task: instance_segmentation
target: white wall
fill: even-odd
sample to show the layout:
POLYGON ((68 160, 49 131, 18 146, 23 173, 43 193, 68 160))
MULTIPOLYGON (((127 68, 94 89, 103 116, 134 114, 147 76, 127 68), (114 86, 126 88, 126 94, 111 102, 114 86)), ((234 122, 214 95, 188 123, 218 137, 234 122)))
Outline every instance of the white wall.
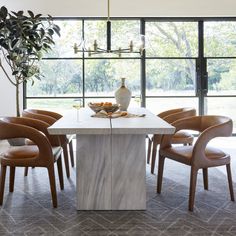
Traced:
MULTIPOLYGON (((235 16, 236 2, 235 0, 168 0, 110 0, 111 7, 111 16, 176 16, 235 16)), ((36 1, 28 0, 1 0, 1 5, 4 5, 10 9, 17 10, 22 9, 26 10, 29 9, 39 13, 48 14, 48 13, 54 16, 107 16, 107 0, 64 0, 66 1, 58 0, 40 0, 36 1)))
MULTIPOLYGON (((0 117, 5 116, 15 116, 16 114, 16 98, 15 93, 16 95, 15 88, 9 81, 6 77, 5 75, 0 68, 0 117)), ((23 101, 22 96, 20 96, 21 98, 20 104, 22 108, 23 107, 22 103, 23 101)), ((22 93, 22 88, 21 90, 21 95, 22 93)))
MULTIPOLYGON (((111 6, 111 16, 144 16, 163 17, 174 16, 178 17, 185 16, 236 16, 236 0, 159 0, 110 0, 111 6)), ((27 10, 29 9, 36 13, 41 13, 44 15, 50 14, 53 16, 107 16, 107 0, 67 0, 63 1, 53 0, 40 0, 36 1, 28 0, 1 0, 1 5, 5 5, 8 9, 16 11, 19 10, 27 10)), ((0 70, 0 116, 9 115, 15 115, 15 89, 6 79, 0 70)))

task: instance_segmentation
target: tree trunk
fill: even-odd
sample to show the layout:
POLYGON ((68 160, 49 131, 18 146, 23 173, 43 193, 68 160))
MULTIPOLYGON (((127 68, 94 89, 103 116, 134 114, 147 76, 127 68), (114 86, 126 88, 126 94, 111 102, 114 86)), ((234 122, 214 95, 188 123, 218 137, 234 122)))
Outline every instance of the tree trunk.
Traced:
POLYGON ((16 113, 17 117, 20 117, 20 108, 19 105, 20 107, 19 100, 19 83, 16 83, 16 113))

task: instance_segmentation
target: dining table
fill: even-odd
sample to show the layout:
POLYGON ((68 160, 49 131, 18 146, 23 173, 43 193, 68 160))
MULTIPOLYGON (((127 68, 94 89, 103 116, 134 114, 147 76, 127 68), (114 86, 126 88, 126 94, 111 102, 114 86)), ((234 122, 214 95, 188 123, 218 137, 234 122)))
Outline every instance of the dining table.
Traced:
POLYGON ((56 135, 76 134, 76 184, 77 210, 146 210, 146 136, 149 134, 174 134, 175 128, 163 120, 146 109, 137 107, 128 109, 129 116, 123 116, 114 118, 108 117, 94 117, 94 112, 89 108, 83 108, 78 111, 72 110, 65 115, 48 128, 49 134, 56 135))

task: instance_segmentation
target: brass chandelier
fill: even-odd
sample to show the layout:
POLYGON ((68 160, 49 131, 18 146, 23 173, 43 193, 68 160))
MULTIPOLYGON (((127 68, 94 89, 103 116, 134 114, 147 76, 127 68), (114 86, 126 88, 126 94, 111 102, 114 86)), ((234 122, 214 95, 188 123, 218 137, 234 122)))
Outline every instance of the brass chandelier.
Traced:
POLYGON ((100 48, 97 40, 94 40, 94 42, 92 46, 92 50, 90 47, 87 49, 86 49, 84 40, 81 41, 78 46, 76 43, 75 43, 73 47, 74 51, 75 54, 79 52, 87 52, 89 57, 90 56, 97 54, 106 53, 112 53, 117 54, 120 58, 122 54, 127 53, 136 53, 142 55, 145 48, 145 40, 144 35, 141 35, 140 38, 141 43, 139 48, 136 52, 134 49, 134 44, 132 40, 130 41, 128 46, 127 48, 123 48, 119 47, 118 49, 111 49, 111 30, 110 11, 110 0, 107 0, 108 4, 107 3, 108 14, 106 26, 106 35, 107 41, 106 48, 100 48))

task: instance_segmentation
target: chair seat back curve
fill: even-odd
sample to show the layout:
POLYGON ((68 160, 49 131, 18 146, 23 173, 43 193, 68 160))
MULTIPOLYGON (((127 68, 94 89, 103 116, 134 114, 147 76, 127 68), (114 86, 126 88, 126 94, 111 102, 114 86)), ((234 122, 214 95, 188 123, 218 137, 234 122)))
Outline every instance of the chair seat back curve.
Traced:
MULTIPOLYGON (((196 110, 193 108, 189 107, 185 107, 183 108, 179 108, 168 110, 158 114, 158 116, 167 122, 171 124, 175 121, 186 117, 196 116, 196 110)), ((152 157, 151 160, 151 173, 154 174, 155 167, 155 163, 157 152, 157 146, 161 143, 162 135, 160 135, 154 134, 148 141, 147 164, 148 163, 150 163, 150 157, 152 157)), ((175 144, 192 145, 194 139, 193 135, 185 131, 180 131, 175 133, 172 138, 172 143, 175 144)))
POLYGON ((59 180, 61 189, 64 189, 63 175, 61 161, 61 157, 62 149, 60 146, 60 142, 57 137, 53 137, 48 134, 47 129, 50 126, 46 123, 38 120, 28 118, 16 117, 7 117, 0 121, 0 139, 25 138, 29 140, 35 144, 31 145, 26 145, 15 147, 9 147, 8 150, 1 154, 0 158, 1 164, 0 187, 0 206, 3 202, 5 183, 5 179, 7 167, 10 167, 10 172, 9 191, 14 192, 15 167, 43 167, 47 168, 48 172, 53 206, 57 208, 57 197, 55 180, 54 167, 54 163, 57 162, 59 180))
MULTIPOLYGON (((59 114, 51 111, 42 110, 34 109, 25 109, 22 113, 23 117, 28 117, 44 121, 50 125, 54 124, 56 121, 62 117, 63 116, 59 114)), ((73 147, 72 143, 73 135, 67 135, 69 136, 64 135, 60 135, 61 145, 63 149, 64 162, 65 164, 66 174, 69 179, 70 175, 69 159, 68 152, 68 147, 66 146, 69 146, 69 150, 71 163, 71 166, 74 167, 74 160, 73 147)), ((28 168, 27 170, 26 168, 25 175, 27 175, 28 168)))
POLYGON ((208 190, 208 168, 213 167, 225 165, 227 173, 228 178, 228 182, 231 200, 234 201, 234 196, 231 172, 230 163, 230 155, 217 148, 208 146, 208 144, 213 138, 220 137, 227 137, 232 135, 232 128, 233 126, 232 121, 230 118, 222 116, 196 116, 182 119, 172 123, 172 125, 176 127, 176 132, 183 130, 189 130, 198 131, 199 135, 196 141, 193 146, 173 146, 171 139, 173 135, 163 135, 163 137, 160 145, 159 156, 158 174, 157 185, 157 192, 161 193, 162 182, 164 165, 165 158, 168 158, 190 166, 191 168, 190 178, 189 199, 189 210, 193 212, 196 185, 197 179, 197 174, 199 169, 203 169, 203 177, 204 189, 208 190))

